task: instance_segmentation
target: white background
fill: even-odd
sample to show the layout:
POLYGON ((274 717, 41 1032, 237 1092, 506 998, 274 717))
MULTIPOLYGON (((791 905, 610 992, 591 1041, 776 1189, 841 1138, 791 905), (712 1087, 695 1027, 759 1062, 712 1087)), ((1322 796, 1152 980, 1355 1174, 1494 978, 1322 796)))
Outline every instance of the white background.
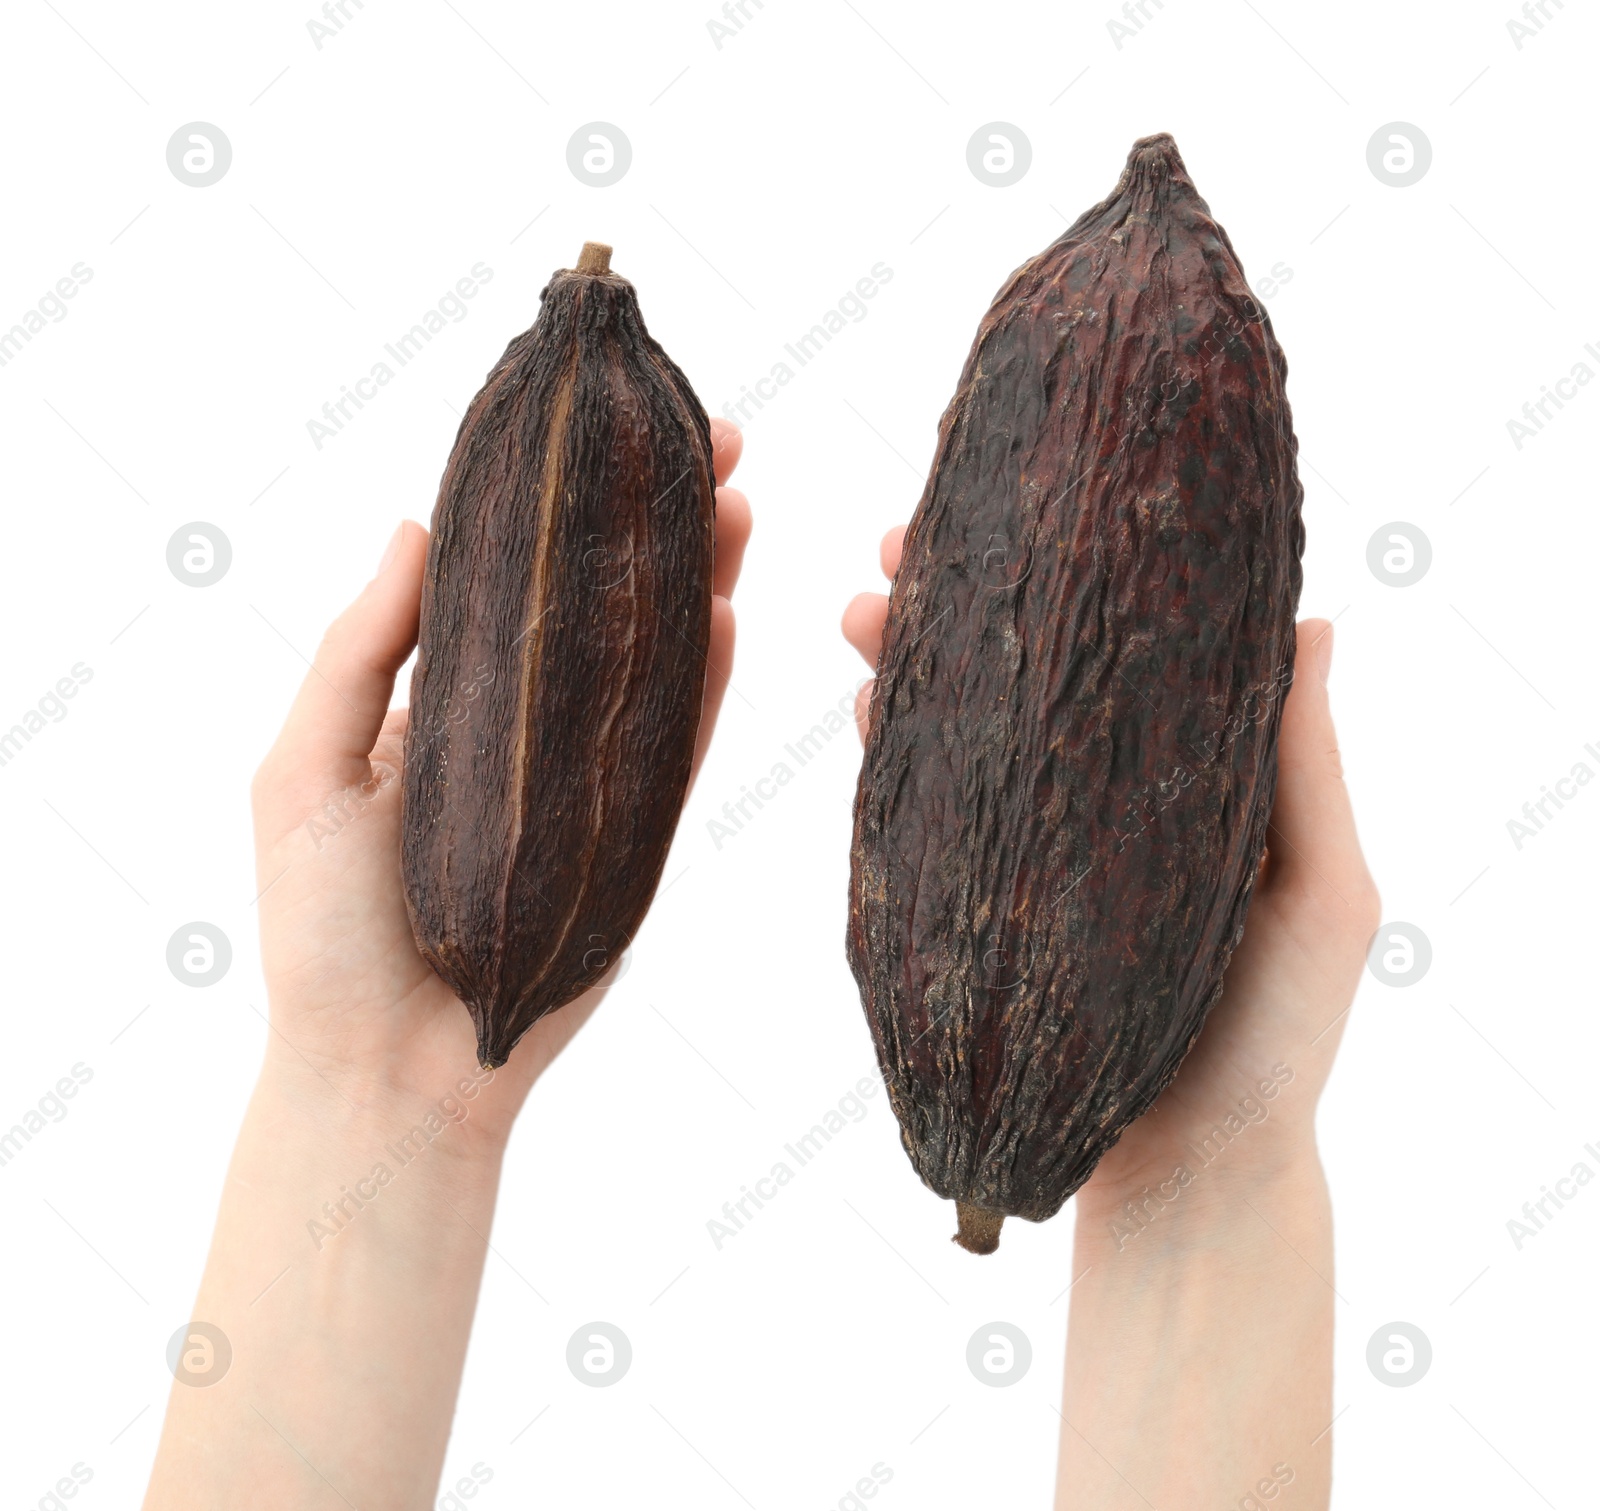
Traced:
POLYGON ((875 1506, 1048 1505, 1074 1219, 1009 1224, 999 1255, 979 1263, 950 1245, 951 1213, 915 1180, 882 1097, 720 1253, 705 1223, 874 1067, 843 947, 854 736, 841 736, 720 850, 707 823, 856 685, 861 668, 836 631, 843 603, 878 579, 877 538, 910 512, 975 325, 1004 276, 1110 189, 1135 136, 1168 129, 1254 280, 1282 261, 1294 275, 1266 303, 1285 351, 1306 489, 1305 612, 1338 617, 1332 690, 1362 832, 1389 916, 1432 940, 1432 970, 1406 990, 1365 978, 1320 1122, 1337 1215, 1336 1501, 1344 1507, 1593 1505, 1596 1186, 1517 1250, 1506 1224, 1600 1140, 1591 938, 1600 792, 1589 786, 1518 850, 1506 822, 1600 743, 1593 668, 1594 418, 1587 388, 1519 451, 1506 424, 1600 340, 1593 276, 1592 14, 1569 4, 1518 49, 1503 5, 1169 1, 1117 47, 1111 2, 933 13, 911 0, 770 0, 717 47, 709 2, 525 8, 500 0, 371 0, 318 50, 310 5, 17 0, 7 8, 1 328, 82 261, 94 278, 0 373, 7 504, 0 726, 10 727, 79 661, 94 677, 0 775, 8 1034, 0 1065, 0 1127, 18 1119, 79 1061, 94 1079, 0 1174, 5 1253, 4 1499, 30 1507, 78 1460, 95 1472, 76 1506, 128 1507, 142 1492, 168 1386, 165 1340, 189 1316, 227 1156, 264 1041, 246 788, 325 624, 367 578, 399 517, 427 518, 462 407, 585 238, 610 241, 654 331, 717 413, 880 261, 893 281, 747 428, 741 467, 757 520, 740 593, 736 684, 626 979, 536 1092, 515 1135, 446 1476, 493 1468, 477 1505, 832 1507, 878 1461, 894 1471, 875 1506), (479 261, 494 279, 397 380, 319 451, 305 424, 479 261), (573 1328, 599 1317, 629 1333, 636 1362, 619 1386, 587 1390, 563 1363, 573 1328), (221 926, 236 954, 222 983, 194 991, 166 969, 167 938, 190 919, 221 926), (1034 1368, 1011 1389, 982 1386, 964 1363, 972 1331, 1001 1318, 1030 1335, 1034 1368), (1425 1330, 1435 1362, 1416 1386, 1388 1388, 1365 1365, 1368 1337, 1394 1319, 1425 1330), (167 570, 167 539, 191 520, 227 533, 234 564, 217 586, 195 590, 167 570), (595 119, 627 133, 633 166, 614 187, 587 187, 566 166, 568 138, 595 119), (1368 570, 1367 540, 1390 520, 1419 526, 1433 544, 1430 573, 1398 590, 1368 570), (227 133, 233 167, 204 190, 176 181, 165 144, 192 120, 227 133), (998 190, 968 171, 968 138, 998 119, 1032 141, 1030 172, 998 190), (1399 190, 1368 170, 1368 138, 1398 119, 1431 139, 1431 171, 1399 190))

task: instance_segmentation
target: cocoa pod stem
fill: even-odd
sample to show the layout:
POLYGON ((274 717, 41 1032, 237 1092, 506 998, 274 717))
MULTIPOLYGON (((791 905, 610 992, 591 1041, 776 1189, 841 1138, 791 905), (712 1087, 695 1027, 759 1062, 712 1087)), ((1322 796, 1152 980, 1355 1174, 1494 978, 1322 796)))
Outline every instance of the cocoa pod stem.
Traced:
POLYGON ((995 1252, 999 1245, 999 1236, 1006 1214, 974 1206, 959 1200, 956 1204, 958 1230, 951 1240, 971 1253, 985 1255, 995 1252))
POLYGON ((575 271, 589 275, 602 275, 610 272, 610 260, 613 248, 609 245, 596 242, 585 242, 582 247, 575 271))

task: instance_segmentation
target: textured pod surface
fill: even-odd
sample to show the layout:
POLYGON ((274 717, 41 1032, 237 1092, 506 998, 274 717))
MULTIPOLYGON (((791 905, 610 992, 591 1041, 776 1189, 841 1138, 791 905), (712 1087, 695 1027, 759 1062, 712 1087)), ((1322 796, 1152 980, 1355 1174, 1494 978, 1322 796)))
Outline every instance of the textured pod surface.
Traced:
POLYGON ((1004 1216, 1051 1217, 1174 1075, 1216 1000, 1262 858, 1275 783, 1278 722, 1292 669, 1303 532, 1283 357, 1223 231, 1197 193, 1168 135, 1137 142, 1114 192, 1006 282, 984 319, 940 431, 934 467, 907 533, 891 599, 855 812, 848 949, 908 1153, 926 1184, 958 1205, 963 1246, 988 1253, 1004 1216))
POLYGON ((645 329, 633 285, 609 271, 609 249, 587 245, 577 270, 554 273, 534 327, 512 341, 467 412, 445 471, 432 525, 406 745, 402 860, 408 905, 420 951, 473 1012, 483 1064, 499 1065, 531 1024, 594 984, 627 948, 655 892, 686 792, 700 718, 710 626, 715 488, 708 421, 687 380, 645 329))

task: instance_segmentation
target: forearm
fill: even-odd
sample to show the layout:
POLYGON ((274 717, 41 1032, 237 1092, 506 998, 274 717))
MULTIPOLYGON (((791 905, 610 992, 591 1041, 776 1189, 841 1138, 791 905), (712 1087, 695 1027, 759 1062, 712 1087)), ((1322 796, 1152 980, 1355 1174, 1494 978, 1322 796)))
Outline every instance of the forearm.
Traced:
POLYGON ((1313 1148, 1270 1176, 1256 1178, 1203 1171, 1171 1201, 1148 1203, 1142 1224, 1092 1198, 1078 1210, 1061 1438, 1057 1511, 1213 1505, 1309 1510, 1327 1506, 1330 1482, 1333 1313, 1331 1216, 1326 1185, 1313 1148))
POLYGON ((287 1511, 335 1504, 329 1486, 351 1504, 401 1511, 432 1506, 453 1413, 492 1220, 500 1149, 471 1125, 476 1099, 444 1086, 437 1097, 344 1097, 306 1067, 278 1062, 264 1070, 236 1146, 193 1319, 219 1327, 233 1353, 225 1374, 212 1364, 213 1385, 175 1383, 145 1511, 211 1511, 219 1505, 287 1511))

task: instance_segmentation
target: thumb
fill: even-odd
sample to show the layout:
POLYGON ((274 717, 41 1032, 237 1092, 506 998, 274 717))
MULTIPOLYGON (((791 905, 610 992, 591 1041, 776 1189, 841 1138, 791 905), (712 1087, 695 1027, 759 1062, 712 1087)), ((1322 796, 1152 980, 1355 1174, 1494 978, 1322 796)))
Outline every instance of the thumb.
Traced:
POLYGON ((337 788, 365 780, 370 774, 369 758, 387 713, 397 673, 416 643, 428 533, 422 526, 408 520, 399 527, 374 578, 328 629, 264 768, 289 787, 337 788))

